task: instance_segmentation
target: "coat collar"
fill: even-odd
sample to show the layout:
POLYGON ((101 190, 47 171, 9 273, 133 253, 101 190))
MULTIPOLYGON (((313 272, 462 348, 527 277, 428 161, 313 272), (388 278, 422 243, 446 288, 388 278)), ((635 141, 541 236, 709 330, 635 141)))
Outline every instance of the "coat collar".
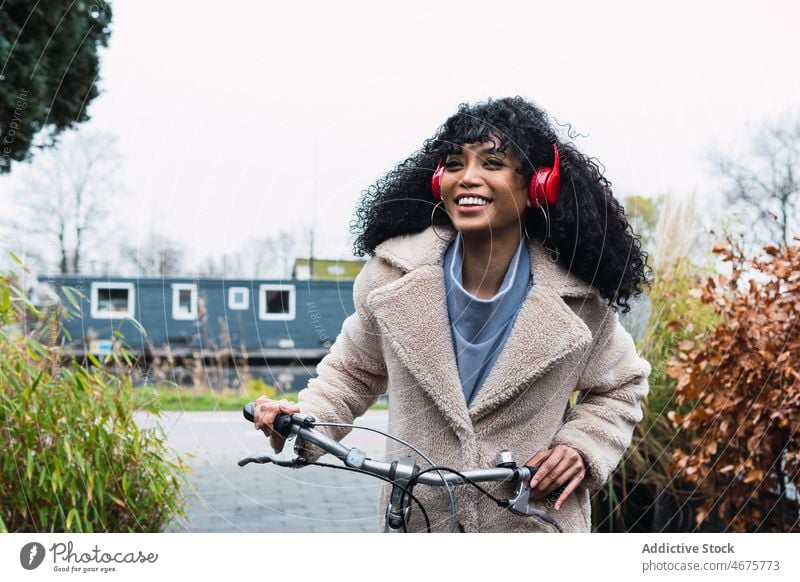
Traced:
MULTIPOLYGON (((374 254, 407 273, 422 267, 442 265, 445 252, 456 235, 456 231, 451 228, 438 227, 434 233, 433 227, 429 227, 420 233, 403 235, 386 240, 377 246, 374 254)), ((548 252, 540 241, 528 240, 528 247, 531 260, 535 283, 548 287, 563 297, 568 296, 578 297, 590 295, 595 292, 589 285, 559 265, 547 260, 548 252)))
MULTIPOLYGON (((514 400, 553 365, 575 350, 585 347, 591 339, 591 333, 581 318, 563 301, 562 297, 585 297, 595 293, 591 287, 547 258, 548 253, 538 241, 528 241, 534 284, 523 304, 505 347, 470 408, 466 405, 459 378, 447 311, 442 263, 445 251, 455 236, 455 230, 438 227, 436 234, 431 227, 419 233, 392 238, 378 245, 375 255, 404 271, 404 276, 371 291, 366 298, 376 320, 403 364, 413 375, 420 388, 432 401, 459 434, 471 434, 476 421, 506 404, 512 406, 514 400)), ((542 400, 543 409, 552 394, 538 393, 533 396, 542 400)))

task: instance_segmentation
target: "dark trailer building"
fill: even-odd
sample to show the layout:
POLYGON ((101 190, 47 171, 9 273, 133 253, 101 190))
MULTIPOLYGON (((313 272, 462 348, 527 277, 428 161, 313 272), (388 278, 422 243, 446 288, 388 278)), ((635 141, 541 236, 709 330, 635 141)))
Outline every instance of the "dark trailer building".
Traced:
POLYGON ((163 277, 145 278, 65 276, 41 276, 38 281, 47 285, 57 294, 64 305, 73 309, 63 288, 80 291, 83 297, 77 297, 80 316, 63 323, 72 338, 65 343, 68 353, 74 357, 81 357, 87 352, 103 355, 111 350, 118 331, 123 335, 122 345, 148 363, 155 356, 172 356, 177 364, 189 357, 209 362, 222 357, 247 361, 253 375, 286 389, 301 389, 315 372, 315 366, 328 352, 346 317, 354 312, 352 280, 242 280, 210 278, 177 278, 163 277))

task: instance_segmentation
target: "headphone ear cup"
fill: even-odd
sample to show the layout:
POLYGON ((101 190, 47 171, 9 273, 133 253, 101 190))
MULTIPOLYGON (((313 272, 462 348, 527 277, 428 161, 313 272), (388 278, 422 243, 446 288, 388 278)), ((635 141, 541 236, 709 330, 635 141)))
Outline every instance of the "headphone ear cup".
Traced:
POLYGON ((529 189, 529 197, 534 207, 541 207, 545 205, 551 205, 557 202, 560 189, 560 155, 555 143, 553 146, 555 158, 553 167, 541 167, 535 170, 530 182, 529 189))
POLYGON ((545 185, 547 182, 547 177, 550 172, 550 168, 537 168, 531 177, 531 182, 528 188, 528 197, 530 198, 534 208, 539 208, 545 205, 547 198, 545 194, 545 185))
POLYGON ((539 170, 537 169, 533 171, 533 176, 531 176, 531 181, 528 187, 528 196, 534 208, 539 208, 540 204, 539 203, 539 199, 536 195, 536 179, 539 174, 539 170))
POLYGON ((441 202, 442 198, 441 195, 441 179, 445 169, 443 164, 440 161, 432 177, 431 182, 431 190, 434 198, 437 202, 441 202))

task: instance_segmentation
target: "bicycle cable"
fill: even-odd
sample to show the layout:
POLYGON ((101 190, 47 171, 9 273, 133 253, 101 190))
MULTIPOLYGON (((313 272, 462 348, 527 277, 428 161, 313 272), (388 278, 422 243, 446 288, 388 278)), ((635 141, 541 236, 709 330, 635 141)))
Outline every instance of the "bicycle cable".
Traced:
POLYGON ((402 512, 402 504, 407 494, 417 504, 425 520, 427 533, 432 533, 430 525, 430 521, 426 510, 423 505, 409 489, 400 485, 391 479, 383 476, 374 474, 370 472, 355 468, 318 462, 319 461, 310 461, 304 460, 303 464, 308 465, 312 465, 354 472, 363 474, 383 480, 402 490, 401 505, 401 521, 403 525, 403 530, 407 533, 407 528, 405 518, 402 512))
POLYGON ((441 466, 421 470, 409 479, 409 483, 412 487, 419 478, 424 474, 435 470, 448 472, 456 475, 463 479, 467 483, 474 487, 501 507, 507 507, 511 503, 506 499, 500 499, 495 497, 471 479, 467 477, 462 473, 450 468, 441 466))
MULTIPOLYGON (((401 444, 414 451, 422 458, 433 468, 436 466, 429 458, 416 447, 398 437, 377 429, 358 425, 341 423, 327 423, 315 422, 315 426, 324 426, 346 428, 366 430, 380 434, 401 444)), ((450 506, 450 523, 449 525, 451 534, 455 532, 455 525, 456 504, 450 484, 445 481, 443 476, 440 472, 439 475, 444 482, 444 486, 448 494, 450 506)), ((432 469, 426 469, 425 473, 432 469)))
MULTIPOLYGON (((422 470, 410 478, 407 484, 409 492, 423 474, 434 471, 435 470, 439 472, 444 471, 454 474, 462 478, 466 483, 471 485, 494 502, 500 507, 506 508, 512 503, 507 499, 498 499, 475 482, 460 472, 450 468, 442 466, 438 466, 422 470)), ((547 520, 543 517, 539 517, 540 521, 544 521, 549 525, 553 525, 560 533, 563 529, 553 520, 552 522, 547 520)), ((401 506, 404 500, 405 492, 401 498, 401 506)))

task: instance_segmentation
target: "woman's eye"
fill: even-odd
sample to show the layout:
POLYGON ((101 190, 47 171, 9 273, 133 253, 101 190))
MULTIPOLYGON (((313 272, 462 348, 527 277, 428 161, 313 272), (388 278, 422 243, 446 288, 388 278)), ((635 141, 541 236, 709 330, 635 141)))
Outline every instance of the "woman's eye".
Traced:
POLYGON ((497 159, 489 159, 485 162, 490 165, 500 167, 504 166, 503 162, 497 159))
POLYGON ((460 165, 460 162, 456 161, 449 161, 445 163, 445 167, 448 168, 452 168, 456 167, 460 165))

